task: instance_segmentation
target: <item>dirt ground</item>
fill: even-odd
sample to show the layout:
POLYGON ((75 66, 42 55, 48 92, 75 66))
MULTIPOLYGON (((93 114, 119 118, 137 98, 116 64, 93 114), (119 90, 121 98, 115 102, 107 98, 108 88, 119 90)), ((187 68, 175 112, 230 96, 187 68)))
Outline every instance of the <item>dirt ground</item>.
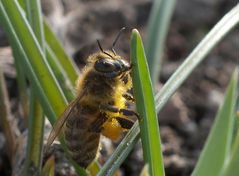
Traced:
MULTIPOLYGON (((234 29, 209 55, 191 75, 170 101, 159 115, 159 119, 163 150, 166 173, 167 176, 188 176, 192 172, 216 114, 217 110, 223 99, 224 92, 234 68, 238 65, 239 61, 238 57, 239 43, 239 29, 234 29)), ((62 42, 67 52, 73 57, 79 68, 82 68, 88 55, 99 50, 95 39, 100 39, 103 48, 110 48, 115 37, 119 30, 124 26, 130 29, 137 28, 145 40, 147 37, 147 23, 153 1, 147 0, 130 1, 122 0, 42 0, 43 11, 49 23, 62 42)), ((193 49, 222 16, 238 3, 236 0, 179 0, 176 6, 170 27, 164 51, 162 67, 157 87, 158 91, 162 86, 193 49)), ((24 131, 20 118, 19 105, 19 98, 16 89, 16 77, 10 50, 4 33, 0 27, 0 64, 3 68, 6 78, 11 100, 14 118, 18 118, 18 126, 21 132, 24 131)), ((130 155, 120 168, 122 175, 127 175, 138 176, 143 166, 143 158, 140 144, 138 144, 130 155)), ((62 160, 64 155, 60 148, 56 152, 57 170, 57 175, 75 175, 74 170, 68 164, 66 159, 62 160)), ((126 30, 126 32, 122 35, 115 48, 118 53, 127 58, 129 57, 129 48, 130 30, 126 30)), ((0 175, 9 175, 5 161, 4 148, 4 137, 0 129, 0 175)), ((107 159, 109 153, 115 145, 106 139, 103 141, 102 162, 107 159)))

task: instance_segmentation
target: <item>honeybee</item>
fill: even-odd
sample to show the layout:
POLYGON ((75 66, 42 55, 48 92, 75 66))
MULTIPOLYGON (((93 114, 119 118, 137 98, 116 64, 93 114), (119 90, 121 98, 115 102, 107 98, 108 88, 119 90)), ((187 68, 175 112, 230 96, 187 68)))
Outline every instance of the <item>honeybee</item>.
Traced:
POLYGON ((76 88, 77 92, 77 98, 71 102, 53 127, 53 129, 50 134, 46 146, 49 147, 62 129, 69 152, 73 160, 83 168, 86 168, 95 158, 98 151, 101 134, 113 140, 117 140, 121 136, 122 132, 129 130, 134 123, 132 119, 128 118, 128 116, 138 116, 136 112, 128 108, 127 103, 129 101, 133 102, 135 98, 128 92, 132 87, 132 82, 130 73, 132 65, 116 53, 113 48, 120 35, 120 32, 113 43, 111 50, 103 50, 98 40, 97 40, 100 50, 100 51, 89 56, 87 60, 88 62, 84 69, 82 74, 77 82, 76 88))

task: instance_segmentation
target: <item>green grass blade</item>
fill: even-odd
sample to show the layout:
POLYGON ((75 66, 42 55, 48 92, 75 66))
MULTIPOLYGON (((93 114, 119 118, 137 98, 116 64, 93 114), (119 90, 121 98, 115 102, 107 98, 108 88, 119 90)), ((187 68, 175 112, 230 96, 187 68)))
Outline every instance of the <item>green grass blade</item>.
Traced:
MULTIPOLYGON (((18 88, 20 100, 20 104, 22 108, 24 120, 25 127, 26 127, 28 123, 29 111, 29 96, 27 88, 26 77, 24 73, 24 69, 21 66, 21 61, 19 61, 23 59, 17 59, 22 56, 18 50, 17 48, 12 47, 13 54, 15 67, 16 71, 17 81, 18 88)), ((18 0, 19 4, 26 9, 25 3, 24 1, 26 0, 18 0)))
POLYGON ((142 42, 141 38, 137 30, 135 28, 132 33, 131 42, 131 60, 133 65, 132 72, 133 85, 134 95, 136 102, 137 111, 141 119, 139 120, 140 131, 145 160, 149 165, 149 171, 151 175, 164 176, 164 169, 161 149, 161 145, 157 115, 155 108, 153 92, 149 72, 142 42))
MULTIPOLYGON (((48 118, 52 124, 55 122, 57 116, 59 116, 66 106, 66 102, 64 97, 60 90, 59 91, 58 86, 53 76, 52 80, 52 71, 49 71, 49 68, 45 61, 44 55, 42 53, 38 43, 34 36, 34 35, 26 20, 21 13, 22 12, 18 4, 11 4, 10 8, 16 9, 12 11, 18 11, 18 16, 22 15, 20 20, 23 20, 23 32, 18 28, 21 32, 17 34, 14 29, 16 25, 12 26, 12 21, 8 18, 9 14, 6 13, 5 8, 2 3, 4 1, 0 0, 0 21, 3 25, 8 37, 9 37, 12 48, 17 48, 21 56, 19 58, 23 58, 22 63, 25 67, 25 73, 30 81, 37 90, 38 96, 40 98, 42 107, 44 111, 48 116, 48 118), (28 39, 30 36, 30 43, 26 43, 21 41, 17 36, 26 34, 28 39), (33 48, 39 51, 35 53, 35 57, 33 57, 33 53, 29 50, 33 48), (36 59, 36 58, 40 60, 33 60, 36 62, 31 63, 29 59, 36 59), (41 81, 45 81, 45 86, 42 86, 41 81), (38 69, 34 70, 36 68, 33 66, 40 66, 38 69), (37 71, 41 70, 42 67, 43 73, 37 71), (28 48, 26 53, 24 47, 28 48), (43 65, 41 59, 43 59, 43 65), (60 96, 58 93, 60 92, 60 96), (43 72, 45 71, 48 73, 43 72)), ((72 162, 75 168, 77 173, 82 176, 87 175, 85 170, 76 165, 72 162)), ((61 141, 65 149, 64 141, 61 141)), ((16 3, 14 0, 9 3, 16 3)), ((16 20, 14 24, 17 22, 16 20)), ((20 28, 22 27, 20 24, 20 28)))
POLYGON ((157 111, 160 111, 177 89, 178 89, 191 73, 206 56, 229 31, 233 29, 239 21, 239 5, 237 5, 220 20, 213 28, 204 38, 197 46, 174 73, 166 83, 161 90, 161 91, 156 94, 155 99, 157 103, 156 106, 157 111))
POLYGON ((149 20, 148 29, 147 33, 148 35, 145 48, 147 56, 150 73, 152 79, 153 85, 158 81, 161 64, 161 61, 165 44, 165 40, 168 32, 168 29, 170 22, 174 9, 176 1, 174 0, 155 0, 153 4, 149 20))
POLYGON ((28 20, 40 45, 41 45, 42 50, 44 51, 45 47, 44 48, 45 43, 43 27, 43 21, 41 13, 41 8, 40 1, 38 0, 25 0, 26 14, 28 20))
POLYGON ((237 69, 234 73, 227 89, 223 104, 218 112, 217 116, 209 134, 208 138, 195 168, 191 176, 212 175, 219 175, 226 161, 227 156, 229 155, 231 148, 233 132, 233 126, 235 119, 235 114, 236 96, 238 76, 238 72, 237 69))
POLYGON ((239 170, 238 166, 239 164, 239 160, 238 156, 239 152, 239 133, 237 133, 236 139, 232 149, 232 151, 229 157, 228 161, 225 166, 222 172, 221 176, 238 176, 239 170))
MULTIPOLYGON (((28 137, 27 148, 25 164, 25 172, 28 173, 28 172, 31 168, 33 166, 38 169, 37 173, 41 173, 42 157, 43 139, 44 129, 44 125, 45 119, 43 113, 42 108, 36 96, 37 94, 33 86, 31 90, 32 91, 30 105, 30 113, 28 127, 28 137), (33 92, 35 91, 35 96, 33 92)), ((26 9, 27 13, 27 18, 41 47, 44 53, 45 49, 44 34, 43 29, 41 11, 40 1, 38 0, 25 0, 26 9)))
POLYGON ((14 60, 14 63, 16 71, 17 82, 19 94, 20 100, 20 105, 22 109, 22 114, 24 119, 24 123, 25 127, 26 127, 28 123, 27 121, 29 114, 29 96, 27 86, 26 77, 23 68, 21 67, 21 63, 20 61, 24 59, 19 57, 23 56, 19 53, 19 52, 17 48, 12 48, 14 60))
MULTIPOLYGON (((208 52, 230 31, 237 24, 239 20, 238 15, 239 17, 239 6, 235 6, 232 10, 225 15, 214 27, 209 33, 195 49, 192 54, 189 55, 189 56, 176 72, 174 72, 178 74, 173 74, 175 78, 170 78, 161 90, 156 96, 156 108, 157 112, 159 112, 167 102, 169 99, 179 87, 183 82, 195 68, 205 57, 208 52), (180 80, 180 77, 176 77, 179 73, 185 79, 180 80), (187 67, 190 67, 190 69, 186 71, 187 67), (209 43, 210 48, 206 48, 209 46, 208 45, 207 43, 209 43), (179 78, 180 82, 176 82, 179 78), (176 83, 173 82, 175 81, 176 83)), ((123 149, 123 145, 118 146, 116 150, 118 150, 122 152, 117 156, 120 157, 129 149, 134 143, 128 145, 128 147, 124 148, 123 149)), ((139 133, 135 129, 131 129, 128 133, 128 135, 135 134, 135 135, 130 136, 134 139, 129 139, 132 141, 136 139, 139 135, 139 133)), ((127 142, 126 140, 123 140, 122 143, 127 142)))
POLYGON ((1 7, 0 13, 4 22, 6 31, 12 39, 13 42, 17 42, 18 47, 24 52, 26 56, 24 62, 26 72, 29 79, 35 86, 38 90, 39 96, 38 96, 44 109, 44 111, 47 115, 52 124, 56 118, 56 117, 60 115, 63 111, 66 105, 66 101, 57 83, 55 78, 52 73, 46 61, 45 57, 35 36, 21 10, 19 4, 15 1, 11 1, 1 0, 1 7))
MULTIPOLYGON (((54 77, 49 69, 48 65, 46 63, 45 58, 36 39, 23 14, 17 2, 13 1, 4 1, 5 6, 2 4, 3 0, 0 0, 0 21, 3 25, 8 36, 10 40, 11 46, 18 49, 20 55, 23 55, 18 58, 25 58, 21 61, 25 66, 26 75, 30 81, 37 90, 40 101, 45 113, 47 114, 48 118, 53 125, 57 117, 62 113, 66 106, 66 101, 63 95, 59 89, 54 77), (14 12, 18 12, 16 16, 19 15, 21 19, 15 19, 13 25, 11 20, 5 10, 9 2, 10 4, 10 11, 12 18, 14 18, 14 12), (31 49, 34 49, 36 51, 35 56, 31 49), (17 28, 15 26, 19 26, 15 24, 16 23, 22 24, 17 28), (22 41, 23 36, 27 37, 22 41), (19 30, 23 26, 23 31, 19 30), (19 29, 17 32, 13 29, 19 29), (32 58, 34 62, 30 62, 32 58), (43 81, 44 86, 41 85, 43 81), (21 35, 21 38, 17 37, 21 35), (17 20, 24 20, 20 21, 17 20), (13 27, 14 23, 14 28, 13 27)), ((76 165, 74 162, 72 162, 78 174, 83 176, 87 175, 85 170, 76 165)), ((64 141, 61 141, 65 150, 64 141)), ((67 151, 66 149, 66 154, 68 154, 67 151)))
POLYGON ((75 85, 75 81, 76 81, 79 74, 78 70, 75 64, 73 63, 72 58, 71 58, 67 55, 59 41, 46 22, 44 20, 44 28, 45 36, 46 40, 52 51, 55 54, 63 68, 70 80, 72 85, 75 85))
MULTIPOLYGON (((236 127, 237 129, 236 134, 234 138, 234 140, 231 151, 230 155, 228 157, 227 162, 226 162, 221 175, 219 176, 237 176, 239 172, 239 167, 238 169, 239 161, 239 156, 238 158, 239 150, 239 138, 238 121, 238 116, 237 114, 237 119, 235 119, 237 123, 235 124, 237 125, 236 127)), ((237 102, 238 100, 238 92, 237 94, 237 102)), ((238 115, 238 112, 237 113, 238 115)))
POLYGON ((49 64, 59 84, 60 85, 63 92, 65 96, 69 102, 73 100, 75 97, 74 93, 74 88, 68 76, 67 76, 65 71, 62 66, 59 62, 58 59, 54 53, 48 45, 47 43, 46 46, 46 57, 49 64))
POLYGON ((32 167, 38 168, 37 172, 39 173, 41 172, 42 158, 43 141, 44 127, 44 118, 45 120, 41 106, 38 100, 37 99, 33 89, 32 90, 31 94, 30 107, 30 113, 28 126, 28 135, 27 150, 27 154, 25 162, 25 173, 27 173, 31 170, 31 166, 32 167))

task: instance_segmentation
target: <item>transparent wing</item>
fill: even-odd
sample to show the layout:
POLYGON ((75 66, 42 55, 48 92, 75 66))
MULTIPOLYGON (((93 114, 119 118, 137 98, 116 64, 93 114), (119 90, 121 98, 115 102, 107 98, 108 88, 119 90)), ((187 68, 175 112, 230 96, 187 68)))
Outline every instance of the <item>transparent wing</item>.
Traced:
POLYGON ((50 146, 56 138, 60 133, 66 121, 70 116, 73 111, 72 111, 83 96, 84 94, 84 90, 76 99, 69 104, 65 110, 57 120, 54 125, 51 131, 49 136, 48 137, 46 146, 44 151, 47 151, 50 147, 50 146))

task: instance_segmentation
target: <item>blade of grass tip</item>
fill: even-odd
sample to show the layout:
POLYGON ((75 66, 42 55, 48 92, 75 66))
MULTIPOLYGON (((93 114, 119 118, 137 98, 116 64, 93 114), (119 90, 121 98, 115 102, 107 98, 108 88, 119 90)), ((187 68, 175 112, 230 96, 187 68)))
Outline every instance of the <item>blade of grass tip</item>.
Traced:
POLYGON ((205 145, 194 170, 191 176, 212 175, 220 175, 222 169, 231 150, 232 139, 233 133, 233 124, 235 120, 234 115, 235 110, 236 98, 237 85, 238 75, 237 69, 234 73, 227 89, 223 104, 219 110, 216 118, 212 127, 205 145))
MULTIPOLYGON (((237 17, 239 16, 239 6, 237 5, 220 20, 203 40, 199 44, 189 56, 185 61, 177 70, 167 82, 161 90, 161 91, 156 94, 155 98, 156 104, 156 108, 157 112, 159 112, 167 102, 169 99, 185 80, 196 67, 205 57, 208 52, 234 27, 235 27, 239 20, 237 17), (188 68, 186 67, 191 67, 187 71, 183 71, 187 69, 188 68), (210 43, 210 47, 209 49, 207 43, 210 43), (180 80, 180 78, 181 77, 185 79, 180 80), (177 76, 180 72, 180 77, 177 76), (209 40, 212 38, 212 41, 209 40), (181 82, 177 81, 179 79, 180 81, 181 82), (176 82, 175 84, 173 83, 176 82), (168 92, 166 91, 169 90, 168 92)), ((136 142, 131 144, 127 147, 123 148, 123 145, 118 146, 116 150, 122 151, 120 152, 118 157, 124 157, 123 154, 127 152, 131 146, 132 145, 136 143, 136 142)), ((131 136, 134 139, 130 139, 133 141, 138 139, 135 139, 139 136, 139 132, 132 128, 128 133, 130 136, 132 133, 136 134, 131 136)), ((126 142, 128 141, 124 140, 120 143, 126 142)), ((107 165, 109 169, 111 167, 107 165)), ((102 168, 108 169, 104 167, 102 168)), ((108 159, 111 160, 111 158, 108 159)), ((113 154, 112 157, 114 156, 113 154)))
MULTIPOLYGON (((30 12, 29 13, 34 10, 34 6, 38 6, 39 8, 39 2, 25 1, 28 3, 32 3, 27 5, 26 4, 27 9, 26 10, 30 12), (29 9, 27 8, 31 8, 33 9, 29 9)), ((80 168, 74 164, 73 160, 72 163, 73 164, 75 168, 77 173, 81 175, 86 175, 86 173, 84 169, 80 168)), ((32 15, 36 17, 35 18, 39 17, 39 18, 38 22, 41 23, 41 24, 32 24, 36 26, 33 27, 40 27, 42 28, 42 21, 41 14, 34 14, 32 15)), ((37 31, 38 33, 37 37, 41 37, 43 41, 44 39, 43 32, 39 31, 39 30, 37 31)), ((69 155, 69 154, 66 149, 65 146, 64 140, 62 138, 61 143, 66 152, 67 156, 69 155)), ((56 67, 54 67, 52 68, 54 69, 58 69, 58 70, 61 68, 56 66, 59 66, 56 62, 54 63, 56 67)), ((54 59, 54 55, 53 54, 49 56, 53 57, 51 61, 53 61, 53 62, 51 62, 52 64, 53 66, 53 64, 54 60, 53 59, 54 59)), ((72 92, 70 92, 71 94, 69 95, 68 93, 67 95, 71 96, 69 99, 71 98, 72 100, 73 96, 72 92)), ((48 52, 47 51, 48 55, 50 51, 48 50, 47 50, 48 52)), ((45 47, 44 45, 41 46, 45 47)), ((37 11, 40 12, 40 10, 37 11)), ((35 20, 33 19, 32 19, 33 21, 35 20)), ((46 47, 48 46, 47 44, 46 47)), ((41 30, 43 31, 43 29, 41 30)), ((34 137, 36 137, 35 135, 34 137)), ((44 43, 45 45, 45 42, 44 43)), ((69 91, 68 92, 69 94, 69 91)))
POLYGON ((32 167, 37 168, 38 168, 37 172, 39 173, 41 172, 42 158, 43 140, 44 122, 44 118, 45 120, 41 106, 39 102, 36 98, 36 96, 33 88, 32 87, 30 98, 31 96, 30 103, 30 114, 29 119, 28 136, 27 149, 27 153, 25 163, 25 173, 27 176, 30 172, 32 167))
POLYGON ((18 47, 24 50, 24 54, 28 57, 22 57, 26 59, 23 61, 25 70, 27 71, 27 75, 32 82, 38 90, 39 96, 41 103, 44 108, 44 111, 47 115, 51 123, 53 124, 57 115, 58 117, 63 111, 66 105, 66 100, 61 91, 59 87, 51 70, 50 70, 43 53, 38 42, 22 12, 19 6, 16 1, 6 1, 1 0, 1 7, 0 14, 1 14, 6 31, 12 39, 12 43, 17 42, 18 47), (7 10, 7 14, 5 10, 7 10))
MULTIPOLYGON (((12 47, 13 54, 15 67, 16 71, 18 88, 22 110, 23 111, 23 115, 25 122, 24 122, 26 127, 28 123, 29 109, 29 103, 28 99, 29 95, 27 91, 28 91, 27 89, 26 76, 25 76, 23 68, 21 66, 21 61, 19 61, 23 59, 19 59, 17 58, 22 57, 22 55, 18 50, 16 47, 12 47)), ((25 4, 23 1, 25 0, 18 0, 18 1, 21 5, 21 6, 25 8, 25 4)))
POLYGON ((238 132, 239 134, 239 95, 237 95, 236 107, 235 108, 237 112, 236 111, 235 116, 234 131, 233 140, 233 144, 237 142, 235 142, 237 139, 237 135, 239 135, 238 132))
MULTIPOLYGON (((238 155, 239 151, 239 131, 237 128, 237 133, 234 140, 231 151, 230 155, 228 157, 227 161, 224 166, 223 171, 222 171, 220 176, 237 176, 239 172, 239 167, 238 169, 239 161, 238 155)), ((238 102, 238 97, 237 100, 238 102)), ((238 120, 237 118, 236 120, 238 120)), ((237 113, 238 115, 238 112, 237 113)), ((237 127, 238 129, 238 126, 237 127)))
POLYGON ((157 103, 156 106, 157 111, 160 111, 165 104, 166 104, 169 99, 174 93, 182 84, 191 73, 214 47, 216 46, 219 41, 221 41, 224 36, 238 24, 239 20, 238 15, 239 17, 239 5, 237 5, 224 16, 213 28, 203 39, 191 53, 174 73, 165 84, 161 90, 156 94, 155 99, 157 103))
POLYGON ((163 158, 162 157, 161 145, 157 115, 155 107, 152 87, 146 59, 142 42, 141 38, 137 30, 135 28, 132 32, 131 43, 131 60, 133 65, 132 70, 132 75, 134 95, 136 102, 137 112, 139 113, 140 119, 139 124, 142 143, 145 161, 149 164, 149 171, 151 175, 163 176, 164 174, 163 158))
POLYGON ((98 176, 109 176, 114 174, 116 170, 117 170, 128 155, 133 148, 134 146, 137 142, 139 138, 139 134, 138 136, 140 130, 139 129, 138 121, 136 121, 132 128, 133 133, 127 133, 127 134, 123 140, 120 143, 112 155, 106 162, 101 169, 97 175, 98 176))
MULTIPOLYGON (((239 127, 239 112, 238 112, 234 112, 234 117, 235 121, 233 127, 233 135, 232 139, 233 137, 232 142, 232 148, 233 146, 234 145, 237 138, 239 127)), ((238 96, 238 92, 237 95, 235 108, 236 111, 238 110, 238 104, 239 103, 238 99, 239 101, 238 96)))
POLYGON ((9 120, 10 115, 11 117, 10 107, 10 103, 8 98, 6 85, 2 70, 1 71, 1 66, 0 69, 0 112, 1 116, 0 120, 1 122, 0 124, 3 130, 4 136, 5 134, 6 144, 7 155, 12 164, 13 160, 13 156, 15 152, 16 147, 15 134, 12 128, 10 127, 12 126, 10 121, 9 120))
MULTIPOLYGON (((31 167, 38 168, 38 173, 42 172, 41 171, 42 159, 43 138, 44 130, 44 125, 45 119, 43 113, 42 108, 38 99, 36 96, 37 95, 37 91, 32 86, 31 91, 31 97, 30 112, 28 130, 28 137, 27 148, 25 164, 25 172, 28 176, 29 173, 28 173, 31 169, 31 167), (35 94, 33 93, 35 90, 35 94)), ((44 35, 42 22, 41 9, 40 1, 38 0, 25 0, 26 14, 28 20, 38 41, 41 46, 43 52, 45 55, 45 48, 44 35)))
POLYGON ((147 56, 150 73, 152 80, 153 85, 155 85, 156 84, 159 77, 160 69, 161 65, 161 61, 165 44, 165 40, 167 35, 169 26, 174 9, 176 2, 176 0, 155 0, 153 3, 152 9, 150 15, 148 26, 147 34, 148 34, 146 42, 146 46, 145 48, 147 56))
POLYGON ((73 59, 68 56, 57 38, 44 19, 44 28, 45 36, 46 40, 52 51, 55 54, 59 61, 66 73, 70 80, 72 85, 75 85, 75 81, 76 81, 79 74, 79 72, 76 66, 73 61, 73 59))

